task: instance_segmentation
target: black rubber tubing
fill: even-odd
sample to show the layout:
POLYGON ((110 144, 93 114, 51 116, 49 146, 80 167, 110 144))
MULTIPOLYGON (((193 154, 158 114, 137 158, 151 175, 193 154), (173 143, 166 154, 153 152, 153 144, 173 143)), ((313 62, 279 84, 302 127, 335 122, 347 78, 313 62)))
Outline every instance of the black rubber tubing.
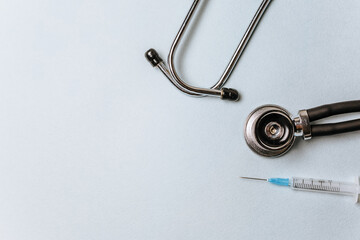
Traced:
POLYGON ((356 100, 354 101, 340 102, 338 103, 330 104, 317 107, 310 109, 307 110, 310 122, 314 121, 331 116, 340 114, 356 112, 360 112, 360 100, 356 100))
POLYGON ((311 127, 312 136, 314 137, 319 136, 325 136, 343 133, 355 131, 360 130, 360 119, 356 119, 356 120, 347 121, 338 123, 327 124, 313 125, 311 127))

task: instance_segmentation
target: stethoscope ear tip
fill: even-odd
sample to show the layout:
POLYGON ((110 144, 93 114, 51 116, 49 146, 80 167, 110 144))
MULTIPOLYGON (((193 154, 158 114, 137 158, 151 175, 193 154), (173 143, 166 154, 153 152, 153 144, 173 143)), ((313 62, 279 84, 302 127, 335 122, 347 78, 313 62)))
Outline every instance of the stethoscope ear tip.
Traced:
POLYGON ((235 101, 239 101, 241 97, 237 90, 230 88, 222 88, 221 91, 222 89, 221 95, 221 99, 226 100, 235 101))
POLYGON ((155 67, 162 62, 163 62, 163 61, 159 55, 156 50, 151 48, 147 51, 146 51, 145 55, 146 59, 150 62, 153 67, 155 67))

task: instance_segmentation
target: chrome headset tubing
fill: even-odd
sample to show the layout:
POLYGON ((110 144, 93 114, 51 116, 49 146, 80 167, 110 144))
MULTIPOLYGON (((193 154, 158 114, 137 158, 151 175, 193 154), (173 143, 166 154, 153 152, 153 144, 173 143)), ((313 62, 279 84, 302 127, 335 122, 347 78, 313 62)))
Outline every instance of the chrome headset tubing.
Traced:
POLYGON ((205 96, 212 96, 219 97, 222 99, 236 101, 240 98, 238 91, 234 89, 223 87, 229 78, 256 28, 263 15, 270 4, 271 0, 263 0, 257 11, 240 42, 220 79, 215 85, 210 88, 201 88, 192 86, 181 79, 175 68, 174 60, 174 56, 178 46, 193 16, 195 11, 199 5, 200 0, 194 0, 194 1, 171 46, 168 58, 168 68, 156 51, 153 49, 148 50, 145 54, 146 57, 153 66, 159 68, 164 75, 169 79, 171 83, 181 91, 189 95, 202 97, 205 96))

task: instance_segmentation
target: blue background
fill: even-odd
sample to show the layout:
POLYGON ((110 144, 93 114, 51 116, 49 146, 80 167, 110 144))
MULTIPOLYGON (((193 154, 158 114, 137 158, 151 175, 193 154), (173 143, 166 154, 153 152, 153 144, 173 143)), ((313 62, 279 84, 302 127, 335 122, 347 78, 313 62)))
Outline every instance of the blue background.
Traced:
MULTIPOLYGON (((247 147, 243 135, 246 117, 253 109, 263 104, 279 104, 295 114, 298 110, 340 101, 359 99, 360 51, 360 2, 356 0, 340 1, 319 0, 273 1, 256 31, 227 85, 238 90, 243 95, 240 103, 227 102, 214 98, 192 98, 182 94, 145 60, 144 53, 150 47, 156 48, 165 60, 173 39, 192 2, 169 0, 148 1, 80 0, 13 0, 0 2, 0 191, 0 238, 9 240, 26 239, 119 239, 128 240, 197 239, 360 239, 360 207, 349 197, 299 192, 258 182, 241 181, 238 176, 271 177, 304 176, 350 181, 360 174, 360 134, 354 133, 316 139, 306 142, 299 139, 291 151, 281 158, 269 159, 258 156, 247 147)), ((261 1, 247 0, 206 0, 177 55, 177 66, 182 77, 191 84, 205 87, 213 85, 220 76, 261 1)), ((359 117, 359 113, 327 119, 329 122, 359 117)))

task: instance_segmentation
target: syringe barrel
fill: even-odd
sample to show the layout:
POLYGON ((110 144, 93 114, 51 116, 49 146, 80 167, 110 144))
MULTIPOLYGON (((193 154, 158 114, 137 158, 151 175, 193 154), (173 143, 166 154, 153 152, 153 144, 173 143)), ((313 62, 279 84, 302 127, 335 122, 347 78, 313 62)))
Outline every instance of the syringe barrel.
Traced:
POLYGON ((307 178, 293 177, 290 186, 295 190, 313 191, 320 192, 332 193, 336 194, 349 195, 353 195, 358 194, 359 188, 358 184, 352 183, 335 181, 329 180, 319 179, 307 178))

